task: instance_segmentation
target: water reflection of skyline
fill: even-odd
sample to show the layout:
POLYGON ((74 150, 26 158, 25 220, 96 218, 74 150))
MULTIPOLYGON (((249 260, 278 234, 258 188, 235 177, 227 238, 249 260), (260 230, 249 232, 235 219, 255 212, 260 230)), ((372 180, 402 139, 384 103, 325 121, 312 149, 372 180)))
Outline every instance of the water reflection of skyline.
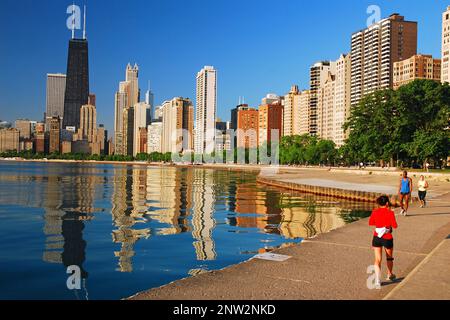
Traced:
MULTIPOLYGON (((253 173, 206 170, 202 169, 119 166, 71 166, 69 171, 65 166, 49 166, 46 171, 37 173, 22 171, 18 175, 0 174, 0 182, 16 186, 0 202, 7 204, 15 203, 23 206, 40 207, 44 209, 44 233, 46 238, 42 258, 44 262, 61 264, 65 266, 78 265, 85 280, 90 273, 86 269, 86 251, 89 245, 83 237, 86 225, 100 214, 111 212, 112 226, 111 239, 117 246, 112 253, 117 262, 117 272, 133 272, 133 259, 136 255, 136 243, 155 237, 168 237, 191 232, 193 251, 198 262, 218 259, 221 253, 217 249, 214 233, 218 226, 218 213, 223 214, 226 222, 219 227, 244 230, 255 229, 263 234, 279 235, 288 240, 306 238, 343 226, 346 222, 341 216, 350 210, 370 210, 370 205, 356 203, 337 203, 332 200, 296 194, 256 185, 253 173)), ((193 274, 203 271, 199 268, 191 270, 193 274)))

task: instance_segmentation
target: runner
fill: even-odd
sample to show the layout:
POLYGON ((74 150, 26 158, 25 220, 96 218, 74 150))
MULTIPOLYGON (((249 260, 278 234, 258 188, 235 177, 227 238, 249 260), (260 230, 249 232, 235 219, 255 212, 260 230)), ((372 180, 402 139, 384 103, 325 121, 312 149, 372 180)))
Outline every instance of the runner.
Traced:
POLYGON ((396 221, 394 212, 390 208, 390 204, 388 196, 382 196, 376 200, 379 206, 380 207, 373 211, 369 221, 369 225, 375 227, 372 245, 374 251, 375 259, 374 265, 377 278, 376 283, 377 288, 381 288, 381 279, 380 281, 382 259, 383 255, 382 250, 384 248, 386 255, 388 272, 387 281, 395 281, 396 277, 393 273, 394 260, 393 256, 394 244, 392 233, 393 229, 396 229, 398 226, 396 221))
POLYGON ((429 185, 424 176, 422 175, 418 183, 418 194, 421 205, 420 207, 423 208, 426 206, 426 200, 427 190, 429 187, 429 185))
POLYGON ((401 208, 401 215, 407 216, 407 214, 409 206, 409 202, 411 198, 412 191, 412 179, 408 177, 408 175, 407 171, 404 171, 401 180, 400 179, 399 192, 398 190, 401 208))

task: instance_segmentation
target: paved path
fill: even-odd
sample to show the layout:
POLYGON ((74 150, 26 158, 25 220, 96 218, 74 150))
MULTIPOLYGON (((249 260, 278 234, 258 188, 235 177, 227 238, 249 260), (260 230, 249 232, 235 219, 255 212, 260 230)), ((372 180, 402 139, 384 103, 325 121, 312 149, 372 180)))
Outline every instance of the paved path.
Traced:
POLYGON ((275 262, 259 260, 253 260, 218 271, 211 272, 174 282, 168 285, 135 295, 132 299, 179 300, 242 300, 262 299, 382 299, 392 292, 391 299, 400 298, 418 299, 429 298, 448 298, 450 273, 448 269, 448 258, 450 254, 450 248, 447 243, 436 249, 439 244, 450 235, 450 193, 438 197, 430 203, 430 207, 422 209, 413 206, 408 217, 398 217, 399 228, 395 233, 395 271, 400 281, 396 283, 385 283, 380 290, 369 290, 366 285, 368 276, 367 269, 373 262, 373 255, 370 245, 372 235, 366 219, 354 223, 326 234, 322 234, 299 245, 278 250, 275 252, 293 257, 285 262, 275 262))

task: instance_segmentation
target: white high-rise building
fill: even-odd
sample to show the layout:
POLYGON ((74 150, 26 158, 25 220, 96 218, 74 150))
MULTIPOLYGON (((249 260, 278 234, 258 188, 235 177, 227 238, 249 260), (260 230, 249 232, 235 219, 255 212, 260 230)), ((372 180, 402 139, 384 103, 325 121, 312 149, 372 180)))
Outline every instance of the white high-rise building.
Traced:
POLYGON ((193 138, 192 134, 194 122, 194 109, 190 99, 181 97, 176 97, 169 101, 165 101, 162 106, 162 137, 161 145, 162 153, 168 153, 166 152, 176 153, 192 151, 193 138))
POLYGON ((338 147, 343 146, 348 134, 343 128, 343 126, 350 116, 351 110, 351 54, 341 55, 339 59, 336 61, 335 94, 334 121, 334 127, 333 140, 338 147))
POLYGON ((211 66, 205 66, 197 75, 197 87, 195 125, 194 149, 196 154, 209 154, 213 153, 215 146, 215 127, 217 107, 217 71, 211 66))
POLYGON ((318 134, 318 95, 320 89, 328 79, 328 75, 330 72, 334 75, 336 66, 335 62, 323 61, 315 64, 310 68, 310 104, 308 109, 309 123, 309 134, 314 135, 318 134))
POLYGON ((448 6, 442 17, 442 55, 441 78, 441 83, 450 83, 449 61, 450 57, 450 6, 448 6))
POLYGON ((327 80, 319 87, 318 94, 317 113, 318 117, 317 126, 317 133, 320 138, 333 141, 339 147, 343 145, 346 138, 346 134, 343 128, 343 125, 350 115, 350 94, 351 64, 350 55, 341 55, 339 59, 333 63, 335 67, 333 72, 328 72, 327 80))
POLYGON ((153 122, 152 124, 148 126, 147 150, 148 155, 154 152, 162 153, 162 132, 163 128, 162 126, 162 122, 153 122))
POLYGON ((297 85, 293 85, 290 91, 284 98, 283 121, 283 136, 289 136, 296 135, 298 132, 299 123, 298 122, 299 101, 300 97, 300 92, 297 85))

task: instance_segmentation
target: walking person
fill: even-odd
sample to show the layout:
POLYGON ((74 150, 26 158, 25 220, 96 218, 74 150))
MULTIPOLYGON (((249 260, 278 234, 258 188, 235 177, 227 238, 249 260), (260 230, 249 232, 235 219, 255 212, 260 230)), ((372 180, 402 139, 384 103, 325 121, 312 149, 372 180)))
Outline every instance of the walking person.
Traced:
POLYGON ((399 196, 401 208, 401 215, 407 216, 407 213, 409 208, 409 204, 411 197, 411 196, 413 189, 412 179, 408 177, 408 172, 404 170, 399 186, 399 196))
POLYGON ((396 221, 394 212, 390 208, 390 204, 388 196, 381 196, 377 201, 379 208, 375 209, 372 213, 369 220, 369 225, 375 227, 372 243, 375 259, 374 263, 376 276, 376 282, 375 284, 377 288, 381 288, 381 267, 383 255, 383 247, 386 255, 388 273, 387 278, 388 281, 395 281, 396 277, 393 272, 394 262, 393 251, 394 253, 394 240, 392 234, 394 228, 395 230, 398 226, 396 221))
POLYGON ((426 202, 427 190, 429 187, 429 185, 424 176, 425 175, 422 175, 418 183, 418 194, 421 206, 419 207, 423 208, 426 206, 426 202))

